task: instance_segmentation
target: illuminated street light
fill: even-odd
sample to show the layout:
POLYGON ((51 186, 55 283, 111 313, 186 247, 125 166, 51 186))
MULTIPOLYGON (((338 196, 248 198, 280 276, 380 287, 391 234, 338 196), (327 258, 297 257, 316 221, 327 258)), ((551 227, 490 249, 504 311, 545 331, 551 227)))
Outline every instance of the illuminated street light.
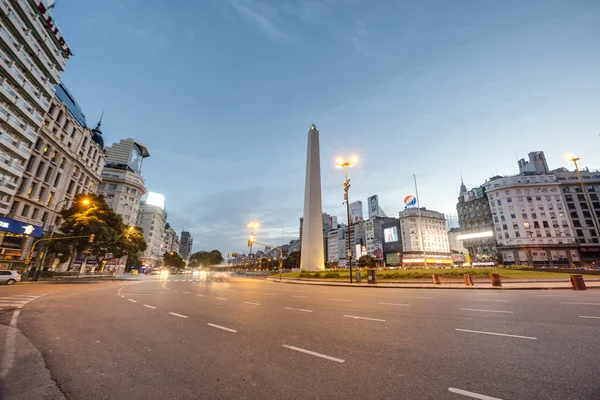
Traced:
POLYGON ((358 158, 356 156, 352 156, 350 160, 346 161, 340 157, 336 157, 336 168, 345 168, 346 179, 344 182, 344 199, 346 203, 347 209, 348 230, 347 234, 348 240, 348 244, 347 257, 349 262, 350 274, 350 283, 352 284, 353 280, 352 271, 352 256, 350 234, 351 225, 352 223, 349 206, 349 198, 348 194, 350 186, 350 180, 348 177, 348 168, 354 165, 358 162, 358 158))
POLYGON ((249 241, 249 249, 250 247, 249 255, 253 254, 252 253, 252 245, 255 236, 254 231, 255 227, 257 230, 260 226, 260 223, 256 222, 249 222, 247 226, 251 228, 251 238, 249 241))

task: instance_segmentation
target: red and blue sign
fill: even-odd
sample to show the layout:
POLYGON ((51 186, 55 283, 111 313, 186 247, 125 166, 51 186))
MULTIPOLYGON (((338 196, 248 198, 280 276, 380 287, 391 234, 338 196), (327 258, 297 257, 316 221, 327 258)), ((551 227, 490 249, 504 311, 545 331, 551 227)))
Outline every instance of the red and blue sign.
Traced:
POLYGON ((404 198, 404 203, 406 207, 415 207, 417 203, 417 201, 416 197, 412 195, 409 195, 404 198))

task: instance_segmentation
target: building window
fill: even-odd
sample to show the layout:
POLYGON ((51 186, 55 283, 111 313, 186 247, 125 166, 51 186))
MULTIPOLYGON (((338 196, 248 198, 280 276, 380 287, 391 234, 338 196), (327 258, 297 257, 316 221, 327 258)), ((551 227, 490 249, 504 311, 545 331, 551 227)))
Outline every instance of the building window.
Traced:
POLYGON ((38 194, 37 201, 39 202, 43 201, 43 199, 45 192, 45 187, 41 186, 38 194))
POLYGON ((117 185, 115 184, 109 184, 109 188, 107 189, 112 190, 117 190, 117 185))
POLYGON ((66 158, 63 157, 61 160, 61 162, 59 166, 62 170, 64 167, 66 162, 66 158))
POLYGON ((29 172, 31 172, 35 163, 36 159, 34 156, 31 156, 26 167, 26 171, 29 172))
POLYGON ((50 192, 47 202, 47 205, 50 205, 53 199, 54 195, 54 193, 52 192, 50 192))
POLYGON ((46 172, 44 179, 45 184, 46 183, 49 183, 49 181, 51 178, 52 172, 53 174, 53 169, 50 167, 49 167, 46 172))
POLYGON ((22 210, 21 215, 21 216, 26 217, 28 217, 30 206, 26 204, 26 206, 25 204, 22 210))
POLYGON ((32 219, 36 220, 39 212, 39 209, 38 208, 34 208, 31 216, 31 220, 32 219))
POLYGON ((520 238, 520 232, 519 231, 515 231, 515 236, 516 238, 520 238))
POLYGON ((549 225, 547 221, 543 221, 543 227, 545 228, 549 228, 549 225))
POLYGON ((74 182, 75 181, 71 180, 68 187, 67 192, 70 196, 72 193, 72 191, 74 186, 74 182))
POLYGON ((58 173, 54 181, 53 186, 55 188, 57 187, 61 179, 62 174, 58 173))
POLYGON ((578 237, 582 237, 584 236, 583 231, 584 230, 578 229, 577 228, 576 233, 578 237))

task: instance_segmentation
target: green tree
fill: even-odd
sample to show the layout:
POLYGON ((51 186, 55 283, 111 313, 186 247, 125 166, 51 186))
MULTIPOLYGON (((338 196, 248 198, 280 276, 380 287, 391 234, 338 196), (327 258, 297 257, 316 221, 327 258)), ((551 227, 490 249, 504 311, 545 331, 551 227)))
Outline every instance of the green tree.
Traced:
POLYGON ((163 255, 163 263, 168 267, 172 268, 183 269, 185 266, 185 260, 183 260, 179 254, 175 252, 165 252, 163 255))
POLYGON ((289 269, 294 268, 298 268, 300 264, 300 257, 301 255, 299 251, 294 251, 296 252, 291 252, 287 257, 285 261, 285 267, 289 269))
POLYGON ((209 251, 211 252, 203 251, 199 251, 191 255, 189 265, 193 267, 207 267, 211 265, 216 265, 222 263, 224 259, 220 251, 216 250, 209 251))
POLYGON ((359 267, 366 268, 375 268, 376 264, 376 261, 374 257, 370 255, 364 255, 359 258, 358 263, 359 267))

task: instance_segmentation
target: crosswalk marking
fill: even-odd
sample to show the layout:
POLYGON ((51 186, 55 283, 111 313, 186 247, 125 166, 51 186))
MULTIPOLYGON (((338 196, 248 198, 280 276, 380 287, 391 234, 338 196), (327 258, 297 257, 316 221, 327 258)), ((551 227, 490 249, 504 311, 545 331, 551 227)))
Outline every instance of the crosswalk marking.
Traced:
POLYGON ((38 295, 17 295, 2 297, 0 299, 0 311, 14 309, 19 309, 29 302, 34 300, 45 295, 47 293, 43 293, 38 295))

